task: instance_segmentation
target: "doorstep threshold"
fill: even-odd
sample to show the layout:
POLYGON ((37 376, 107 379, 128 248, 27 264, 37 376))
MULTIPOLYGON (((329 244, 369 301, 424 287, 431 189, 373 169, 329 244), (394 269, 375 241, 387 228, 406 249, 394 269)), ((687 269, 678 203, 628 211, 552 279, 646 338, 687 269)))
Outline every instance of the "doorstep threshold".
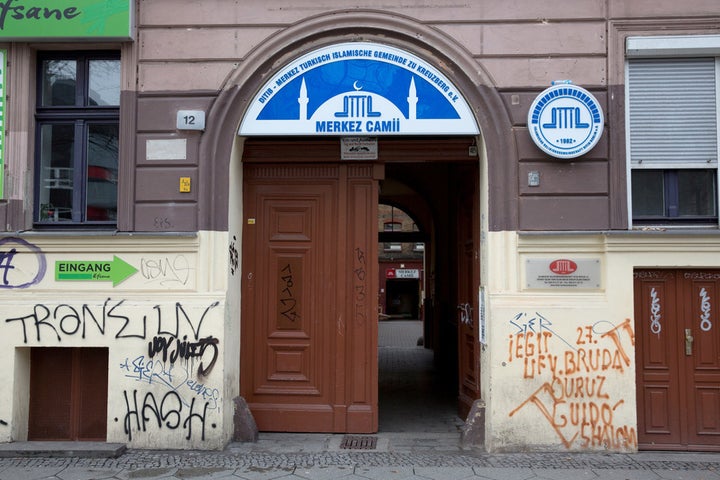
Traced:
POLYGON ((74 457, 97 458, 116 458, 120 456, 125 452, 127 448, 125 444, 118 443, 75 441, 21 441, 19 442, 0 443, 0 458, 19 457, 74 457))

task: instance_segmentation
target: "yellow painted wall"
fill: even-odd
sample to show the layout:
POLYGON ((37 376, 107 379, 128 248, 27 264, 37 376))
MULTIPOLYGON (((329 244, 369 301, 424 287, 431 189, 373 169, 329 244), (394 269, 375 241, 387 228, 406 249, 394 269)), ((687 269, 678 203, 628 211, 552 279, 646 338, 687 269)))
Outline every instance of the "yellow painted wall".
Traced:
POLYGON ((227 232, 202 232, 197 235, 165 236, 122 235, 114 236, 68 236, 36 235, 0 239, 6 285, 0 297, 0 356, 7 371, 6 386, 0 394, 0 441, 21 441, 27 438, 30 363, 29 348, 51 347, 107 347, 109 355, 107 441, 125 443, 134 448, 223 448, 232 433, 233 397, 237 395, 238 361, 227 361, 226 348, 238 359, 239 322, 226 319, 226 297, 229 254, 227 232), (56 261, 78 260, 99 261, 111 260, 115 255, 136 268, 137 272, 121 283, 86 281, 55 281, 56 261))
POLYGON ((483 395, 487 403, 486 447, 491 451, 516 450, 596 450, 633 451, 637 449, 635 358, 635 321, 633 300, 633 270, 637 268, 720 268, 720 238, 711 234, 666 231, 662 232, 618 232, 611 234, 518 234, 514 232, 488 232, 487 292, 487 321, 488 343, 483 352, 483 395), (600 288, 527 288, 527 259, 599 259, 601 280, 600 288))

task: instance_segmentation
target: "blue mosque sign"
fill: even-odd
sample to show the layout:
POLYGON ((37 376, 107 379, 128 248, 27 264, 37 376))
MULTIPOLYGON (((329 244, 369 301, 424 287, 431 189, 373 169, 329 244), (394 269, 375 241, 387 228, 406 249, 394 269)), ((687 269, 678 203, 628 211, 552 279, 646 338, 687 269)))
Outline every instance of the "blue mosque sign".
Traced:
POLYGON ((278 71, 260 90, 252 100, 239 130, 239 135, 323 135, 346 136, 422 135, 474 135, 479 133, 472 111, 454 84, 436 68, 409 52, 385 45, 362 42, 353 42, 328 46, 311 52, 295 60, 278 71))
POLYGON ((531 138, 542 151, 556 158, 570 159, 578 157, 590 151, 599 141, 603 132, 604 120, 602 109, 596 98, 588 91, 567 81, 563 81, 548 88, 539 94, 532 104, 528 113, 528 127, 531 138))

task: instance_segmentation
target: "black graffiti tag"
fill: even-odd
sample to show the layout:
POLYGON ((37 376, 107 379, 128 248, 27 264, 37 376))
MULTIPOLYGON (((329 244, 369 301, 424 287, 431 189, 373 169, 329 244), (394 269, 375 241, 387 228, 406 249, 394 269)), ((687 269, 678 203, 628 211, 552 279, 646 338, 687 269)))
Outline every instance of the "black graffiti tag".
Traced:
MULTIPOLYGON (((125 433, 128 437, 128 440, 132 440, 132 430, 146 432, 149 426, 155 426, 159 429, 166 428, 170 430, 176 430, 181 428, 187 431, 186 440, 190 440, 193 435, 193 423, 199 423, 201 431, 201 440, 205 440, 206 421, 208 402, 204 405, 201 413, 195 411, 196 398, 192 399, 189 407, 184 407, 182 400, 177 392, 173 391, 168 392, 162 396, 159 403, 153 392, 147 392, 144 396, 141 404, 138 403, 138 390, 132 390, 132 399, 128 398, 128 391, 123 391, 126 407, 126 413, 123 420, 125 433)), ((215 424, 210 425, 215 429, 215 424)))
POLYGON ((44 254, 39 247, 20 238, 9 237, 0 239, 0 289, 18 289, 27 288, 37 284, 44 278, 47 266, 47 262, 44 254), (35 265, 30 266, 32 262, 24 262, 23 268, 16 268, 15 262, 17 258, 24 254, 33 260, 35 265))
POLYGON ((207 349, 211 349, 211 359, 206 368, 203 361, 200 362, 198 369, 198 376, 207 376, 215 365, 219 352, 218 346, 219 340, 212 336, 205 337, 196 342, 189 342, 186 335, 182 340, 175 337, 169 337, 155 336, 152 341, 148 343, 148 357, 152 359, 155 355, 162 355, 162 361, 167 363, 168 359, 172 365, 178 360, 188 360, 194 358, 198 358, 202 359, 207 349))
POLYGON ((80 335, 84 340, 87 330, 95 330, 102 335, 113 335, 117 339, 129 339, 134 338, 147 339, 149 335, 168 335, 178 338, 182 326, 190 328, 194 339, 199 341, 202 324, 209 312, 220 304, 216 301, 207 306, 197 319, 192 317, 181 303, 177 302, 174 307, 174 314, 168 315, 166 308, 156 304, 152 309, 154 313, 143 315, 131 315, 132 311, 126 311, 124 306, 125 300, 113 300, 108 297, 102 305, 84 304, 80 306, 64 304, 49 306, 40 303, 33 306, 31 311, 25 315, 5 319, 6 323, 21 324, 24 343, 28 344, 28 334, 34 331, 36 340, 41 341, 43 336, 50 334, 59 342, 66 336, 80 335))

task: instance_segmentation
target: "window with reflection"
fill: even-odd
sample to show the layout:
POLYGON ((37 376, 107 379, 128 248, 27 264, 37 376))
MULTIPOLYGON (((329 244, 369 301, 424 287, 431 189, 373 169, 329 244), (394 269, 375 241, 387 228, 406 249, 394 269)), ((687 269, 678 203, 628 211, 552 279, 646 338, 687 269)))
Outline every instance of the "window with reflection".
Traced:
POLYGON ((43 52, 38 55, 38 86, 36 112, 36 161, 34 221, 37 226, 67 225, 72 224, 106 226, 114 226, 117 218, 117 185, 119 150, 120 61, 118 52, 43 52))
POLYGON ((632 172, 632 205, 634 218, 637 222, 670 219, 714 223, 717 218, 717 171, 710 169, 689 169, 647 170, 637 169, 632 172))

